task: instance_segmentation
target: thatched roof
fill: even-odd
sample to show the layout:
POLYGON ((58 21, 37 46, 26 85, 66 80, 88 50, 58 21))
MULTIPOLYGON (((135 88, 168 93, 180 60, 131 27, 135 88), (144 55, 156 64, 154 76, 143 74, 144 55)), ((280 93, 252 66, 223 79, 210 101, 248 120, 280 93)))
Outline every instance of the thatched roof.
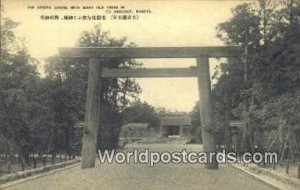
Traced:
POLYGON ((162 116, 160 120, 161 126, 165 126, 178 125, 187 125, 185 126, 191 125, 191 117, 187 114, 178 114, 174 115, 168 115, 162 116))
POLYGON ((121 130, 125 131, 128 130, 145 130, 149 125, 149 123, 126 123, 128 124, 124 124, 121 128, 121 130))

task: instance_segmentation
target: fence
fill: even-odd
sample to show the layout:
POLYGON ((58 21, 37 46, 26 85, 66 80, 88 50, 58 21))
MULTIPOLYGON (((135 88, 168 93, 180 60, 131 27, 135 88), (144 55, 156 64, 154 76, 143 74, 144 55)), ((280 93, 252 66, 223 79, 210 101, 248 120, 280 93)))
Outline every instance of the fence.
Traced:
POLYGON ((30 154, 29 158, 28 163, 24 163, 24 161, 22 161, 18 155, 12 155, 2 154, 0 157, 0 176, 20 171, 23 171, 28 169, 32 169, 44 166, 66 161, 69 160, 75 159, 75 155, 73 154, 60 153, 60 154, 53 155, 45 154, 41 155, 37 154, 30 154))

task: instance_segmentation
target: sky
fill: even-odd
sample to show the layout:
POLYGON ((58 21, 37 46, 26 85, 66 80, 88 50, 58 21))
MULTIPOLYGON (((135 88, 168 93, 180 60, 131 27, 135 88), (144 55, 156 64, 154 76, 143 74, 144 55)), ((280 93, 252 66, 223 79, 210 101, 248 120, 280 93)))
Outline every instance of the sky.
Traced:
MULTIPOLYGON (((17 22, 21 23, 14 31, 17 36, 25 39, 25 43, 31 55, 36 58, 42 63, 39 67, 40 72, 43 73, 43 67, 44 59, 50 56, 58 54, 58 47, 73 47, 80 35, 82 31, 89 30, 96 24, 101 23, 102 29, 110 32, 111 37, 117 38, 126 37, 130 41, 141 47, 167 47, 190 46, 216 46, 224 44, 216 36, 216 25, 229 19, 231 15, 231 9, 237 5, 248 1, 220 1, 214 0, 208 1, 196 0, 192 1, 166 0, 149 0, 145 1, 127 0, 120 1, 92 0, 1 0, 1 5, 4 10, 3 17, 8 17, 17 22), (60 19, 65 15, 82 16, 105 15, 108 19, 103 21, 85 20, 42 20, 41 15, 58 15, 60 19), (138 16, 138 20, 111 20, 112 15, 124 15, 122 14, 107 13, 113 10, 131 10, 138 16), (56 6, 65 6, 69 9, 54 9, 56 6), (70 6, 79 6, 80 10, 71 10, 70 6), (83 6, 93 6, 93 9, 87 9, 83 10, 83 6), (137 10, 144 10, 148 13, 135 13, 137 10), (107 6, 118 7, 117 9, 108 9, 107 6), (44 6, 45 9, 38 9, 38 6, 44 6), (96 10, 97 6, 105 8, 96 10), (45 7, 51 7, 51 10, 45 7)), ((198 99, 197 78, 140 78, 136 79, 142 88, 140 99, 156 107, 163 107, 171 111, 181 111, 190 112, 198 99)), ((140 59, 139 61, 143 63, 145 67, 157 68, 162 67, 187 67, 196 65, 195 59, 140 59)), ((214 59, 210 59, 210 68, 212 76, 215 67, 220 62, 214 59)), ((216 82, 212 80, 212 85, 216 82)))

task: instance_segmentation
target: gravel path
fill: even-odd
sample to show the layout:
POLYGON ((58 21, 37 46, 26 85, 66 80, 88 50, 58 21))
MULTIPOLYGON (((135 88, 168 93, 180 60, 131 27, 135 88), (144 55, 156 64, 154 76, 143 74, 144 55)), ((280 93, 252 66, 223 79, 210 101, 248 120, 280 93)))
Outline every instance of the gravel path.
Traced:
MULTIPOLYGON (((271 190, 273 188, 228 165, 221 165, 219 170, 206 170, 202 164, 159 164, 154 167, 149 167, 149 165, 141 164, 99 164, 98 160, 95 168, 83 170, 78 166, 56 173, 28 181, 12 186, 5 188, 5 190, 63 190, 61 189, 73 190, 145 190, 149 189, 154 190, 164 189, 163 190, 195 189, 208 190, 216 190, 220 189, 225 190, 249 190, 271 190)), ((199 151, 202 147, 199 145, 183 145, 166 144, 162 145, 130 145, 128 149, 136 148, 140 149, 149 148, 158 151, 166 150, 170 151, 186 149, 199 151)))

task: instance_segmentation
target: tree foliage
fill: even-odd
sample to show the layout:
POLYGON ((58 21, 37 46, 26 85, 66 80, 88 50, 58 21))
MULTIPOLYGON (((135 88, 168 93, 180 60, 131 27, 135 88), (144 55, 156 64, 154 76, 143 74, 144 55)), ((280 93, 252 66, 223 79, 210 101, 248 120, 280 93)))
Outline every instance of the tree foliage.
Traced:
POLYGON ((155 128, 159 127, 160 123, 159 117, 154 107, 144 102, 142 102, 138 101, 134 103, 129 107, 124 110, 122 114, 122 121, 124 124, 127 123, 149 123, 150 128, 151 127, 155 127, 155 128))
MULTIPOLYGON (((22 40, 16 37, 13 30, 20 24, 4 17, 1 23, 1 55, 0 74, 0 120, 1 142, 6 142, 5 146, 9 146, 9 154, 13 155, 17 153, 30 166, 29 153, 52 154, 54 155, 60 152, 72 153, 74 149, 72 141, 74 133, 74 126, 76 123, 84 120, 84 115, 87 85, 88 71, 88 59, 62 59, 58 56, 53 56, 46 59, 45 69, 46 77, 40 77, 36 67, 39 64, 37 60, 31 57, 26 48, 22 40)), ((128 107, 132 101, 137 100, 141 89, 135 80, 127 78, 118 79, 116 78, 102 79, 101 99, 102 105, 101 121, 99 133, 99 148, 116 148, 118 141, 118 130, 121 124, 121 112, 128 107)), ((85 47, 121 47, 136 46, 132 43, 128 43, 126 38, 117 39, 110 37, 109 33, 102 30, 100 25, 96 25, 89 31, 84 31, 79 37, 76 46, 85 47)), ((141 64, 131 59, 109 59, 104 62, 106 67, 115 68, 119 67, 128 68, 140 67, 141 64)))
POLYGON ((0 128, 2 136, 8 142, 10 149, 10 154, 19 153, 28 165, 29 164, 28 159, 29 151, 33 148, 35 131, 34 128, 39 124, 39 120, 36 119, 40 113, 36 111, 41 109, 39 104, 40 100, 37 94, 37 90, 39 83, 39 76, 36 67, 37 61, 30 56, 21 41, 14 34, 13 29, 19 24, 7 18, 3 18, 1 26, 1 53, 0 74, 0 120, 1 124, 0 128))
MULTIPOLYGON (((88 59, 62 59, 57 56, 47 58, 46 72, 49 79, 57 83, 54 88, 56 91, 54 95, 55 104, 51 105, 62 106, 50 113, 55 113, 56 117, 54 120, 62 125, 60 117, 65 118, 65 121, 73 121, 65 126, 72 126, 76 121, 84 119, 84 115, 86 95, 88 74, 88 59)), ((138 95, 141 91, 140 87, 134 79, 124 78, 103 78, 101 82, 101 120, 99 134, 99 148, 113 148, 117 147, 118 139, 118 133, 121 123, 121 113, 125 108, 129 106, 129 103, 138 99, 138 95)), ((76 44, 77 47, 125 47, 136 46, 132 43, 128 43, 126 38, 118 39, 110 37, 109 32, 102 30, 101 25, 95 25, 91 30, 82 32, 76 44)), ((112 59, 103 60, 103 66, 110 68, 133 68, 140 67, 141 64, 132 59, 122 58, 110 58, 112 59)), ((68 129, 65 133, 68 134, 68 129)))
POLYGON ((300 124, 297 118, 298 100, 297 95, 299 90, 300 78, 300 8, 299 1, 288 0, 281 3, 277 3, 266 0, 260 0, 255 3, 239 5, 232 10, 232 16, 229 20, 219 24, 217 28, 218 34, 217 36, 227 44, 234 45, 241 45, 245 50, 247 54, 244 56, 244 60, 230 59, 220 65, 219 70, 218 81, 213 89, 214 105, 216 118, 218 125, 226 125, 228 120, 237 119, 244 119, 247 123, 249 128, 248 139, 254 131, 261 131, 273 129, 277 130, 279 125, 279 120, 285 120, 292 125, 291 130, 296 130, 296 126, 300 124))

